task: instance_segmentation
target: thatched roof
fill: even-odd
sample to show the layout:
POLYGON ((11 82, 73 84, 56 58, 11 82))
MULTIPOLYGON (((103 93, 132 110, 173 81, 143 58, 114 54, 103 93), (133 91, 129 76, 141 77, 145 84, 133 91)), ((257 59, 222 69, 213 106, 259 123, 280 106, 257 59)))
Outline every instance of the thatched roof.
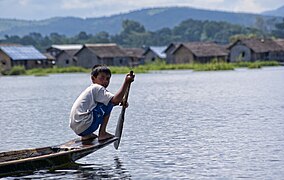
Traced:
POLYGON ((69 56, 72 57, 80 50, 78 49, 72 49, 68 50, 62 50, 57 56, 58 58, 61 54, 65 53, 69 56))
POLYGON ((129 58, 130 57, 136 57, 140 58, 143 57, 144 49, 142 48, 123 48, 123 49, 129 58))
POLYGON ((127 56, 125 52, 116 44, 85 44, 87 45, 83 45, 99 57, 102 58, 108 58, 119 57, 123 57, 127 56))
POLYGON ((283 52, 284 50, 284 39, 276 39, 275 42, 282 47, 283 52))
POLYGON ((230 49, 235 45, 239 43, 240 43, 246 46, 256 53, 261 53, 277 51, 283 51, 283 49, 275 40, 269 39, 261 39, 251 38, 249 39, 241 39, 234 42, 229 48, 230 49))
POLYGON ((191 42, 187 43, 183 43, 179 45, 173 53, 173 54, 177 52, 181 47, 184 47, 192 52, 195 56, 200 57, 212 57, 223 56, 227 56, 228 54, 228 52, 224 46, 216 44, 217 43, 209 42, 191 42))
MULTIPOLYGON (((164 51, 166 54, 168 50, 172 48, 170 47, 173 47, 173 51, 172 49, 173 52, 175 49, 176 48, 181 44, 183 43, 180 42, 172 42, 174 43, 170 43, 164 51)), ((170 53, 172 53, 171 51, 170 53)))
POLYGON ((43 53, 46 57, 48 60, 55 60, 55 57, 54 57, 48 53, 43 53))

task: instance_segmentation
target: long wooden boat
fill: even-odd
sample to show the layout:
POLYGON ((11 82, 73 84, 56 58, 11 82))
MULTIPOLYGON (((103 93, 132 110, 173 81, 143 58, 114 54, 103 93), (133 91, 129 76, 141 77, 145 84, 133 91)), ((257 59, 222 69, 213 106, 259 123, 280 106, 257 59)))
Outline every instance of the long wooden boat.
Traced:
POLYGON ((15 151, 3 152, 0 153, 0 177, 6 176, 11 174, 23 172, 32 171, 43 169, 56 169, 56 168, 70 163, 74 163, 75 161, 108 145, 114 142, 119 138, 116 137, 102 141, 98 141, 98 138, 94 139, 81 141, 80 139, 74 139, 66 143, 54 146, 40 148, 20 150, 15 151))

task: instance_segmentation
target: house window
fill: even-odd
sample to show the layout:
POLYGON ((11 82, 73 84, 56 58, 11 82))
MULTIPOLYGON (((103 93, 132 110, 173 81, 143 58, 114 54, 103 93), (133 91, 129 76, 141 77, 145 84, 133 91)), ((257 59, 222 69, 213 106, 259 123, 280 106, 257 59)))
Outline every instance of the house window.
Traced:
POLYGON ((5 61, 1 61, 2 65, 6 65, 6 62, 5 61))
POLYGON ((264 60, 269 60, 269 52, 266 52, 264 58, 264 60))
POLYGON ((121 59, 119 60, 120 64, 123 64, 123 60, 121 59))
POLYGON ((69 60, 67 58, 65 61, 66 64, 69 64, 69 60))
POLYGON ((239 61, 244 61, 245 59, 246 54, 243 50, 242 53, 241 51, 237 57, 236 56, 236 61, 241 62, 239 61))

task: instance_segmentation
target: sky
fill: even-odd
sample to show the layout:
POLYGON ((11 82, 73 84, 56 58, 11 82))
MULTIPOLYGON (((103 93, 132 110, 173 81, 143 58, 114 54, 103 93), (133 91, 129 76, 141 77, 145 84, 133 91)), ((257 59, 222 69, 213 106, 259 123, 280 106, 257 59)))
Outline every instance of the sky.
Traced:
POLYGON ((6 18, 32 20, 39 20, 54 17, 60 17, 69 16, 85 18, 107 16, 141 9, 145 8, 160 7, 183 6, 201 9, 220 10, 222 11, 237 12, 260 13, 264 11, 276 9, 284 5, 284 0, 0 0, 0 18, 6 18))

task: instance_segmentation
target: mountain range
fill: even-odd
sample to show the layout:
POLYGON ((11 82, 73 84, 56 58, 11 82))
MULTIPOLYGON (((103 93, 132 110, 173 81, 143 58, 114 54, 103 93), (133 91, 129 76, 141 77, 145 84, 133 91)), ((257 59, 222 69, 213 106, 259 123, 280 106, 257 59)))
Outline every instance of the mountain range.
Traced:
POLYGON ((277 9, 263 12, 261 14, 265 15, 280 16, 284 17, 284 6, 282 6, 278 8, 277 9))
POLYGON ((185 20, 190 19, 206 21, 222 21, 249 27, 254 27, 258 28, 259 24, 269 26, 269 29, 273 28, 274 24, 282 21, 284 14, 284 5, 276 10, 263 12, 262 14, 242 13, 238 13, 222 11, 205 10, 187 7, 177 7, 151 8, 136 10, 131 12, 114 15, 106 17, 92 18, 86 18, 86 19, 75 17, 58 17, 42 20, 28 20, 6 19, 0 19, 0 38, 2 38, 6 35, 16 35, 21 36, 26 35, 32 32, 37 32, 43 35, 48 35, 54 32, 68 36, 73 36, 82 31, 92 34, 95 34, 102 31, 108 32, 110 34, 116 34, 122 31, 122 22, 127 19, 136 21, 143 25, 148 31, 155 31, 164 28, 172 28, 185 20))

